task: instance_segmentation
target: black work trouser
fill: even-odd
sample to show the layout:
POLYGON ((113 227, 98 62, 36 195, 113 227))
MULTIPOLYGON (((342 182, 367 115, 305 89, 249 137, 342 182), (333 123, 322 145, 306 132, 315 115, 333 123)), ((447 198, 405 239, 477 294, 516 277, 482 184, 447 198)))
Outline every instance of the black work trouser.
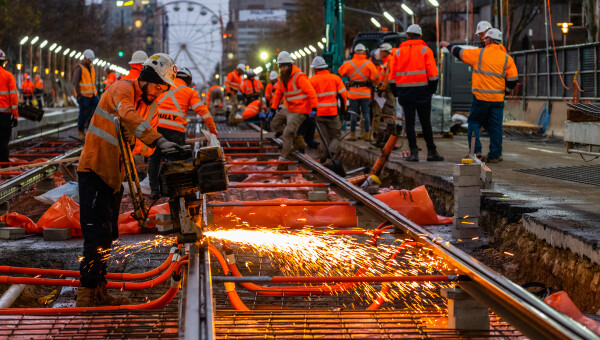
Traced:
POLYGON ((80 212, 80 223, 84 239, 83 250, 83 259, 80 265, 80 287, 95 288, 102 282, 106 282, 105 276, 106 272, 106 259, 114 240, 118 239, 118 219, 123 188, 117 193, 109 186, 94 172, 78 172, 79 184, 80 212))
MULTIPOLYGON (((9 162, 9 149, 8 147, 12 132, 12 113, 0 113, 0 162, 9 162)), ((9 165, 2 165, 2 167, 6 167, 9 165)))
POLYGON ((422 129, 423 136, 426 142, 427 149, 433 151, 435 148, 430 117, 431 113, 431 101, 424 103, 414 103, 403 101, 399 99, 399 103, 402 107, 404 112, 406 127, 406 133, 410 150, 418 150, 415 130, 416 114, 418 114, 419 119, 422 129))
MULTIPOLYGON (((149 182, 152 193, 158 193, 160 189, 160 182, 159 175, 160 167, 162 160, 162 153, 157 147, 154 152, 148 159, 148 170, 149 182)), ((163 135, 163 137, 169 141, 176 143, 180 145, 185 145, 185 133, 183 132, 173 130, 160 127, 156 130, 163 135)))

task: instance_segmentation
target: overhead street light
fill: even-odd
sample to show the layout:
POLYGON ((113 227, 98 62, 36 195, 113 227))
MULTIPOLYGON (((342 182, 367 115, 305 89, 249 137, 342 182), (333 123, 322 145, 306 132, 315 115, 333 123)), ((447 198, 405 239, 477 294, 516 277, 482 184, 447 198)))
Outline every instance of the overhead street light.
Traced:
POLYGON ((412 16, 414 15, 414 13, 407 5, 403 3, 402 5, 401 3, 401 8, 408 14, 412 16))
POLYGON ((327 41, 327 40, 324 36, 321 41, 324 43, 328 42, 327 41))
POLYGON ((439 2, 436 0, 428 0, 432 6, 433 5, 435 7, 439 7, 439 2))
POLYGON ((320 49, 324 49, 324 45, 319 41, 318 43, 317 41, 317 44, 320 49))
POLYGON ((295 54, 293 53, 290 55, 293 60, 296 60, 297 58, 295 54))
POLYGON ((393 23, 395 23, 396 20, 394 18, 391 14, 386 11, 384 11, 383 14, 385 18, 389 21, 393 23))
POLYGON ((49 50, 50 52, 54 51, 54 49, 58 46, 57 43, 53 43, 50 47, 49 50))
POLYGON ((40 48, 44 48, 48 43, 48 40, 44 40, 40 45, 40 48))
POLYGON ((63 46, 57 46, 57 47, 54 51, 55 53, 59 53, 61 51, 62 47, 63 46))
POLYGON ((305 57, 306 56, 305 52, 301 49, 300 48, 299 52, 302 57, 305 57))
POLYGON ((20 45, 22 45, 26 43, 28 39, 28 36, 25 36, 25 38, 24 36, 20 42, 20 45))
POLYGON ((317 52, 316 48, 312 45, 310 45, 308 46, 311 51, 315 53, 317 52))
POLYGON ((70 49, 71 48, 68 48, 64 50, 63 55, 67 55, 69 53, 70 49))
POLYGON ((260 54, 260 59, 264 61, 266 61, 268 58, 268 53, 264 51, 263 50, 260 54))
POLYGON ((31 40, 31 45, 33 45, 39 40, 39 36, 37 36, 31 40))
POLYGON ((378 28, 381 28, 381 25, 375 18, 371 17, 371 19, 370 19, 373 24, 374 25, 378 28))
POLYGON ((311 51, 306 47, 303 48, 303 49, 306 54, 309 55, 311 54, 311 51))

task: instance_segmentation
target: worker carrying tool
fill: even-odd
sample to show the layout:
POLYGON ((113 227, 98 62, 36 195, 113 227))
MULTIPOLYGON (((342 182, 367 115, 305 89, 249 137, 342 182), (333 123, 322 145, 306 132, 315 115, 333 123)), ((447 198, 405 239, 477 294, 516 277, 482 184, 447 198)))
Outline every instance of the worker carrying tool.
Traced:
MULTIPOLYGON (((297 66, 293 65, 293 61, 290 55, 287 51, 281 51, 277 57, 280 73, 278 84, 273 99, 267 119, 272 120, 271 127, 276 133, 282 134, 283 142, 281 154, 279 160, 288 160, 289 156, 293 150, 304 149, 307 145, 302 136, 297 134, 298 128, 307 117, 316 118, 318 100, 314 89, 310 83, 307 77, 297 66), (282 99, 286 101, 286 107, 277 110, 282 99)), ((287 170, 287 164, 280 164, 277 170, 287 170)))
POLYGON ((138 50, 133 53, 130 61, 129 62, 130 67, 129 74, 123 77, 122 79, 130 80, 134 80, 138 78, 141 71, 143 67, 143 63, 148 59, 147 53, 141 50, 138 50))
POLYGON ((131 141, 137 138, 147 145, 163 150, 180 148, 178 144, 168 141, 142 118, 143 114, 158 97, 172 85, 176 74, 176 65, 170 56, 160 53, 152 56, 146 62, 137 80, 121 80, 112 85, 103 95, 92 117, 85 143, 80 157, 78 169, 80 208, 80 222, 84 239, 82 259, 80 265, 81 280, 77 295, 77 307, 85 307, 103 305, 121 305, 129 303, 126 298, 107 295, 105 278, 107 254, 111 247, 112 242, 118 238, 118 218, 123 189, 122 184, 125 174, 114 118, 120 118, 124 139, 131 141))
MULTIPOLYGON (((155 125, 158 132, 164 136, 168 141, 176 143, 181 146, 185 145, 186 129, 187 122, 186 115, 189 109, 194 110, 208 128, 211 134, 218 135, 214 121, 206 106, 199 97, 197 92, 191 87, 193 81, 191 71, 187 68, 183 67, 177 71, 173 87, 157 100, 158 106, 158 113, 155 125)), ((159 175, 160 165, 163 158, 160 150, 156 149, 148 159, 148 173, 152 199, 156 199, 160 197, 160 186, 159 175)))
POLYGON ((406 30, 408 40, 400 45, 394 58, 393 67, 390 71, 390 84, 394 84, 394 93, 403 109, 405 117, 406 133, 411 154, 406 158, 407 161, 418 162, 418 149, 416 138, 415 127, 416 113, 418 115, 422 130, 423 136, 426 142, 428 151, 427 161, 444 161, 443 157, 438 154, 434 141, 430 118, 431 112, 431 99, 437 88, 439 77, 438 71, 432 50, 427 45, 421 38, 422 32, 420 25, 412 24, 406 30))
POLYGON ((471 107, 468 123, 469 148, 471 148, 471 136, 475 135, 474 154, 481 154, 482 150, 480 139, 480 131, 481 125, 488 130, 490 138, 490 151, 486 157, 482 157, 485 162, 496 163, 502 160, 502 129, 504 102, 505 95, 516 86, 518 79, 518 72, 513 58, 501 49, 502 34, 499 30, 492 28, 485 33, 485 47, 476 49, 464 49, 456 45, 450 44, 445 41, 440 41, 440 46, 448 48, 455 57, 472 67, 472 92, 474 96, 471 107))
POLYGON ((275 71, 271 71, 269 75, 269 78, 270 82, 266 85, 265 89, 265 93, 264 96, 267 101, 267 104, 270 106, 275 91, 278 78, 278 73, 275 71))
POLYGON ((348 110, 351 115, 350 135, 349 140, 356 141, 356 127, 359 115, 361 113, 364 120, 364 129, 358 138, 367 140, 369 135, 371 119, 370 115, 371 105, 372 89, 377 83, 379 79, 379 73, 373 63, 367 59, 366 48, 364 45, 359 43, 354 48, 354 54, 351 60, 345 61, 338 70, 339 77, 349 77, 348 88, 349 108, 348 110))
POLYGON ((256 100, 260 97, 263 90, 263 86, 261 82, 254 77, 256 76, 253 70, 249 69, 246 73, 247 78, 243 80, 240 90, 244 97, 245 105, 247 105, 251 102, 256 100))
POLYGON ((227 74, 226 79, 224 83, 227 97, 231 106, 230 111, 226 111, 229 126, 230 125, 235 124, 235 117, 237 113, 239 103, 238 96, 243 78, 242 77, 245 71, 246 67, 244 64, 241 63, 237 65, 236 69, 232 71, 227 74))
POLYGON ((96 81, 96 75, 92 63, 95 58, 94 52, 90 49, 86 49, 83 53, 84 58, 82 62, 76 65, 73 75, 73 83, 79 107, 78 127, 78 139, 85 140, 85 129, 89 123, 90 120, 99 101, 97 94, 96 81))
MULTIPOLYGON (((5 52, 0 49, 0 162, 9 162, 9 152, 8 147, 12 132, 12 128, 18 126, 18 92, 16 83, 13 74, 5 70, 7 59, 5 52)), ((6 167, 8 165, 2 165, 2 167, 6 167)))
POLYGON ((41 108, 43 107, 42 101, 43 99, 44 83, 40 77, 40 76, 36 74, 35 77, 35 87, 34 94, 36 99, 38 103, 38 107, 41 108))
POLYGON ((31 78, 29 74, 25 74, 25 79, 21 85, 21 90, 23 94, 24 102, 27 105, 33 105, 34 97, 35 85, 31 80, 31 78))
MULTIPOLYGON (((329 72, 328 66, 322 57, 318 56, 313 59, 311 66, 315 71, 315 74, 309 79, 311 84, 315 90, 318 101, 317 107, 316 122, 319 126, 319 129, 322 133, 321 137, 328 146, 331 154, 335 155, 341 134, 341 123, 338 117, 338 95, 341 95, 343 108, 345 108, 347 97, 347 92, 342 80, 340 77, 329 72)), ((319 145, 320 162, 324 164, 328 157, 327 151, 323 145, 319 145)))

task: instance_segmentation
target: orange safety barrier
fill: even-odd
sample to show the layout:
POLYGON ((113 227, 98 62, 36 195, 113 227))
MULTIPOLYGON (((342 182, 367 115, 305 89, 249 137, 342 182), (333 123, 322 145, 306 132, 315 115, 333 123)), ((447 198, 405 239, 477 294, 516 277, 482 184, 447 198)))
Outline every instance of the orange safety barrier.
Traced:
POLYGON ((548 305, 560 312, 570 317, 580 323, 587 328, 593 332, 600 337, 600 323, 586 316, 580 311, 569 297, 567 293, 563 291, 559 291, 546 297, 544 300, 548 305))
POLYGON ((374 197, 380 200, 417 224, 422 225, 430 225, 447 224, 452 223, 452 217, 445 217, 437 215, 434 207, 425 187, 426 186, 420 186, 412 190, 395 190, 385 193, 374 195, 374 197))

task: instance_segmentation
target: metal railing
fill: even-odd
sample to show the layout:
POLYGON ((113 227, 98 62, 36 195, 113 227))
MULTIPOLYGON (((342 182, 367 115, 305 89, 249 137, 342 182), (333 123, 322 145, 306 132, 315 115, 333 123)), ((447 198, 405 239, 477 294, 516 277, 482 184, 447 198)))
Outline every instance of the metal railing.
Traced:
POLYGON ((586 100, 600 100, 600 73, 598 73, 599 63, 600 43, 587 43, 578 45, 556 47, 556 60, 552 49, 540 49, 514 52, 510 53, 516 64, 519 75, 519 84, 515 94, 519 98, 544 99, 548 98, 558 100, 572 98, 573 94, 573 79, 576 73, 579 87, 584 91, 580 93, 580 98, 586 100), (559 76, 562 75, 563 80, 568 89, 564 89, 559 76), (548 72, 550 76, 550 93, 548 93, 548 72), (550 61, 550 73, 546 66, 550 61))

